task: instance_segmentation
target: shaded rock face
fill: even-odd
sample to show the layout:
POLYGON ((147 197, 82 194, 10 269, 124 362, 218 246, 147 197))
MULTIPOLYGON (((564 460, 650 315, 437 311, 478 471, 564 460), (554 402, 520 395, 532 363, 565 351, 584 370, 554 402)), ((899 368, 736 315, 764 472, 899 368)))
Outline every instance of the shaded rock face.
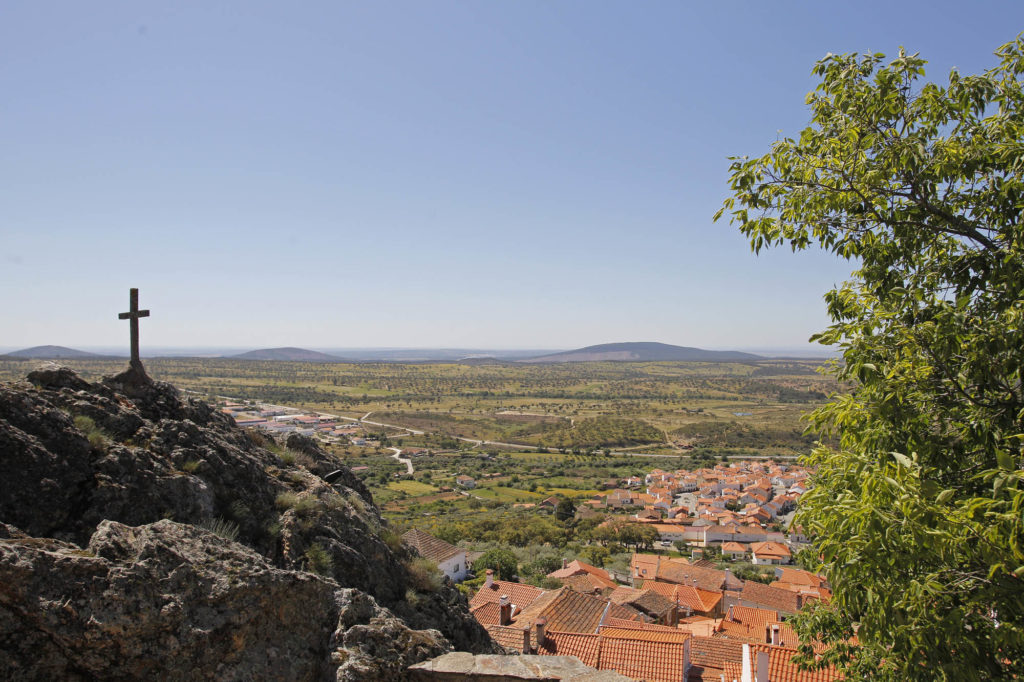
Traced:
POLYGON ((0 662, 0 679, 73 679, 154 677, 172 679, 402 679, 409 665, 455 648, 482 653, 499 650, 468 612, 465 598, 447 581, 437 592, 416 593, 404 564, 410 558, 383 523, 368 491, 342 464, 308 439, 288 444, 304 454, 309 468, 285 465, 275 444, 236 428, 232 421, 201 402, 180 400, 174 387, 128 372, 92 385, 65 369, 51 368, 30 373, 28 383, 0 385, 0 662), (331 486, 319 477, 340 468, 343 472, 331 486))

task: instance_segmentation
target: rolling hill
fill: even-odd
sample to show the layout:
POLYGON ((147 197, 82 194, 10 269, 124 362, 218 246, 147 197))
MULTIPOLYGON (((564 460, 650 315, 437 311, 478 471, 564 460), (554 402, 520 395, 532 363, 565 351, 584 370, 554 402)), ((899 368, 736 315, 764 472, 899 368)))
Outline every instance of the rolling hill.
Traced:
POLYGON ((111 356, 101 355, 61 346, 51 345, 43 345, 11 352, 6 354, 7 357, 34 359, 67 359, 90 358, 106 358, 111 356))
POLYGON ((261 349, 230 356, 234 359, 270 361, 315 362, 349 362, 344 358, 306 349, 291 347, 261 349))
POLYGON ((597 345, 523 360, 519 362, 540 363, 623 361, 643 362, 649 361, 742 362, 763 359, 758 355, 736 351, 713 351, 690 347, 684 347, 654 342, 628 342, 597 345))

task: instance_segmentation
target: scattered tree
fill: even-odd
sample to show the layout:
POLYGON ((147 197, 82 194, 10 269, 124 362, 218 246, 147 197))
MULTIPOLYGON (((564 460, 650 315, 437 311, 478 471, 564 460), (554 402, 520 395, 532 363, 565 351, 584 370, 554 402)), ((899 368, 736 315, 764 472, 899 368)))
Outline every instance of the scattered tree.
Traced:
POLYGON ((473 570, 478 576, 483 574, 488 569, 493 570, 498 578, 502 580, 513 580, 517 572, 517 560, 515 554, 508 550, 504 549, 492 549, 487 551, 476 560, 473 564, 473 570))

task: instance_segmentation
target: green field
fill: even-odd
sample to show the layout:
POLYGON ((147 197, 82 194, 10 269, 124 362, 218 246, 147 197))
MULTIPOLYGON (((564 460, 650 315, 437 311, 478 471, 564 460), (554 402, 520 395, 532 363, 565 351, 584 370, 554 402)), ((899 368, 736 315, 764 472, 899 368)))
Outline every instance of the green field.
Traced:
MULTIPOLYGON (((832 379, 818 373, 819 361, 778 360, 736 363, 581 363, 536 365, 516 363, 470 364, 331 363, 261 362, 221 359, 158 358, 145 361, 149 374, 212 401, 219 396, 279 404, 358 418, 372 411, 371 420, 426 432, 421 435, 365 424, 365 437, 387 436, 378 447, 332 446, 334 452, 358 471, 390 518, 403 523, 453 514, 475 515, 555 496, 584 500, 601 492, 611 480, 652 470, 708 465, 732 457, 794 458, 810 450, 816 437, 805 433, 802 417, 839 388, 832 379), (427 448, 430 455, 413 459, 416 472, 411 478, 383 446, 427 448), (454 478, 461 473, 475 477, 479 485, 467 496, 441 492, 443 487, 456 488, 454 478), (530 445, 531 451, 515 450, 499 443, 530 445), (483 446, 459 439, 489 441, 483 446)), ((90 381, 123 369, 123 360, 62 360, 90 381)), ((0 360, 0 380, 21 380, 37 361, 0 360)))

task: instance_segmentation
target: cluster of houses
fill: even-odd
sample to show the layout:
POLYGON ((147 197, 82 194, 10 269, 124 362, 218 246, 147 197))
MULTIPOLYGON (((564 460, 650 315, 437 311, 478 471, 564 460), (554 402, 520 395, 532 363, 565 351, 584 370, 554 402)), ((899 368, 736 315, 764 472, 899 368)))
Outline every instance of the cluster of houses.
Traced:
POLYGON ((791 562, 790 544, 807 542, 797 528, 782 529, 785 516, 795 510, 812 472, 804 467, 770 462, 742 461, 694 471, 680 470, 672 472, 655 469, 642 478, 635 476, 616 482, 622 485, 585 502, 592 509, 626 514, 633 522, 650 525, 657 531, 660 541, 666 545, 681 541, 699 548, 718 547, 726 558, 751 559, 754 564, 787 564, 791 562))
MULTIPOLYGON (((727 569, 719 570, 710 562, 637 553, 632 557, 627 585, 603 569, 578 561, 567 562, 546 577, 562 584, 554 590, 496 579, 491 569, 469 603, 472 615, 508 653, 577 657, 588 666, 651 682, 830 682, 840 678, 834 669, 801 672, 791 660, 800 641, 787 620, 810 601, 831 599, 829 585, 822 577, 796 568, 779 566, 771 584, 740 580, 727 569)), ((416 529, 403 535, 404 541, 435 562, 450 577, 457 580, 465 576, 471 559, 465 551, 416 529)))
POLYGON ((221 406, 221 411, 234 419, 239 426, 259 428, 271 434, 280 435, 295 433, 308 436, 318 436, 327 439, 345 438, 354 445, 366 445, 363 428, 349 421, 341 420, 334 416, 317 413, 304 412, 291 408, 244 404, 228 401, 221 406))

